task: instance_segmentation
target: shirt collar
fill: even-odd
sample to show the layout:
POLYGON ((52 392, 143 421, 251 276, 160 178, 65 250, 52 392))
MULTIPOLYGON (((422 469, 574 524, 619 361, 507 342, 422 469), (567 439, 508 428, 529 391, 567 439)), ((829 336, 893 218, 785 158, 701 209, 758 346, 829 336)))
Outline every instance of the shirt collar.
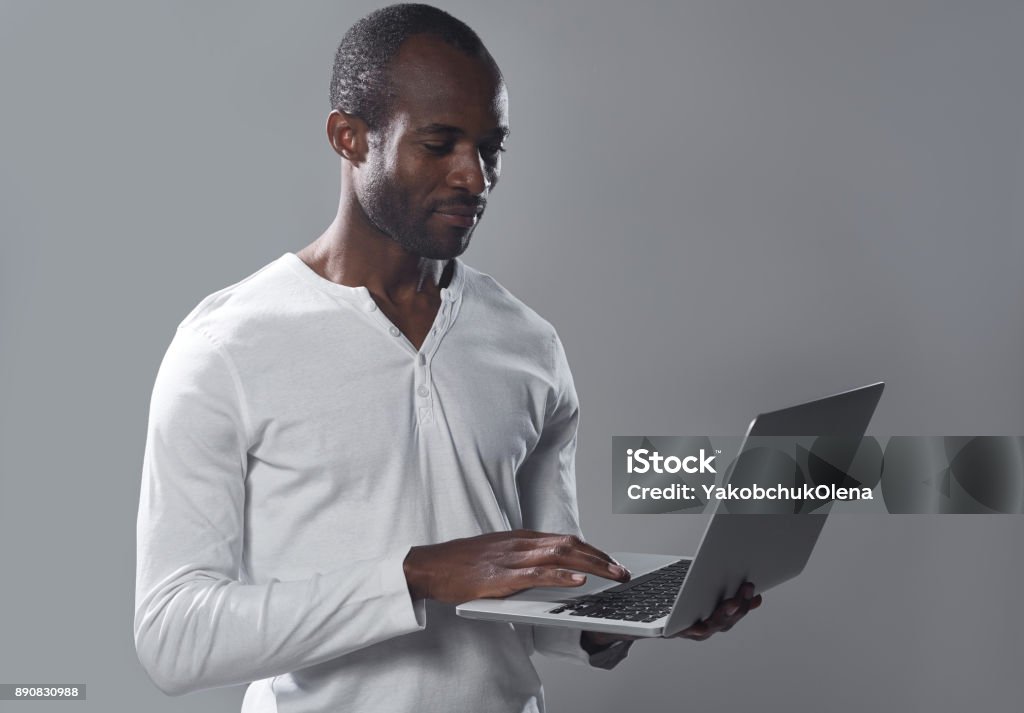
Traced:
MULTIPOLYGON (((296 275, 305 282, 334 296, 340 297, 350 301, 364 301, 369 293, 365 286, 349 286, 336 283, 325 278, 317 273, 293 252, 286 252, 281 256, 280 260, 289 266, 296 275)), ((460 298, 465 281, 465 265, 457 258, 453 258, 453 264, 452 275, 448 287, 441 289, 441 300, 454 302, 460 298)))

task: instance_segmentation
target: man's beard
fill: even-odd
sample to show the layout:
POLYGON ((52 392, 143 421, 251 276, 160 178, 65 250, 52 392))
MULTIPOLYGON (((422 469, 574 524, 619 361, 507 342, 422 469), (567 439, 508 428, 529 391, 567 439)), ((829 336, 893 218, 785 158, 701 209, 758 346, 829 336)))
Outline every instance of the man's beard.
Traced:
POLYGON ((412 207, 410 197, 380 173, 373 173, 361 191, 356 189, 356 198, 370 222, 381 232, 388 236, 410 253, 419 257, 437 260, 448 260, 462 254, 467 248, 475 226, 461 230, 446 228, 435 230, 436 236, 432 236, 427 221, 431 213, 421 209, 417 210, 412 207))

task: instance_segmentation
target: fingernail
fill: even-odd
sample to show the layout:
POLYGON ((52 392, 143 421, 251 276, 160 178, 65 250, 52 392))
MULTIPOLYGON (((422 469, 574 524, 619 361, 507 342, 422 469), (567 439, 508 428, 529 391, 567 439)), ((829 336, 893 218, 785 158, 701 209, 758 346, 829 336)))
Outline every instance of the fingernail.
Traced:
POLYGON ((585 575, 579 574, 574 572, 571 576, 571 581, 578 583, 582 583, 586 581, 585 575))
POLYGON ((731 605, 726 608, 726 613, 729 617, 734 615, 739 611, 739 607, 735 605, 731 605))
POLYGON ((628 570, 620 565, 609 565, 608 569, 612 573, 614 577, 628 576, 629 574, 628 570))

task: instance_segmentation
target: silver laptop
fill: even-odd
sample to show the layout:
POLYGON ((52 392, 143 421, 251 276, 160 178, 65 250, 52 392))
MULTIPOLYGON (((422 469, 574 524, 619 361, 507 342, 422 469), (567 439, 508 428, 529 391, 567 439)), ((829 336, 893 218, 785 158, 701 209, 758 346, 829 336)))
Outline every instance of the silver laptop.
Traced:
MULTIPOLYGON (((457 614, 467 618, 556 626, 643 637, 671 636, 712 614, 721 600, 733 596, 745 580, 754 583, 759 593, 797 576, 804 569, 827 517, 827 511, 802 514, 728 514, 717 501, 695 555, 691 557, 616 552, 610 554, 633 574, 626 584, 588 574, 587 582, 578 588, 535 588, 501 599, 478 599, 456 606, 457 614)), ((759 415, 751 423, 740 449, 741 455, 752 438, 786 436, 834 436, 851 445, 844 457, 832 449, 830 462, 844 472, 852 463, 857 444, 865 433, 885 385, 879 382, 811 402, 759 415)))

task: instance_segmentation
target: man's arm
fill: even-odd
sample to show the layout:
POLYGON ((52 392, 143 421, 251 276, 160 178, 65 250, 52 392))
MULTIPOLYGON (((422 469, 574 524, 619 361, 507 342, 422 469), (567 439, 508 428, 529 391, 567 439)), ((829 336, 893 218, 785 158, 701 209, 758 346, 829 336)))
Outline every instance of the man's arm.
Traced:
MULTIPOLYGON (((537 444, 516 475, 525 527, 542 531, 566 533, 582 538, 579 522, 575 474, 575 458, 579 417, 579 403, 567 358, 558 335, 553 333, 550 345, 550 354, 553 389, 542 433, 537 444)), ((607 669, 613 668, 628 654, 630 642, 606 641, 593 639, 591 633, 556 627, 533 627, 535 647, 539 652, 607 669)))
MULTIPOLYGON (((582 539, 578 522, 575 477, 575 455, 579 412, 578 401, 567 360, 557 334, 552 343, 553 374, 558 387, 540 441, 520 470, 517 477, 525 527, 550 532, 569 533, 582 539)), ((579 661, 584 660, 596 667, 610 669, 617 665, 627 655, 629 648, 638 637, 614 635, 585 631, 577 636, 573 630, 555 627, 534 627, 535 648, 542 652, 579 661)), ((754 596, 754 585, 745 582, 732 598, 722 601, 708 618, 681 631, 672 637, 702 641, 719 632, 727 632, 750 611, 759 607, 763 601, 761 595, 754 596)))
POLYGON ((244 525, 245 487, 249 428, 243 389, 229 357, 211 338, 187 326, 179 328, 160 366, 151 400, 139 506, 134 636, 139 659, 156 686, 170 695, 248 682, 313 665, 386 639, 416 631, 425 625, 424 605, 411 599, 402 565, 409 548, 390 553, 383 559, 353 561, 337 571, 318 573, 304 580, 247 584, 239 581, 244 525))

